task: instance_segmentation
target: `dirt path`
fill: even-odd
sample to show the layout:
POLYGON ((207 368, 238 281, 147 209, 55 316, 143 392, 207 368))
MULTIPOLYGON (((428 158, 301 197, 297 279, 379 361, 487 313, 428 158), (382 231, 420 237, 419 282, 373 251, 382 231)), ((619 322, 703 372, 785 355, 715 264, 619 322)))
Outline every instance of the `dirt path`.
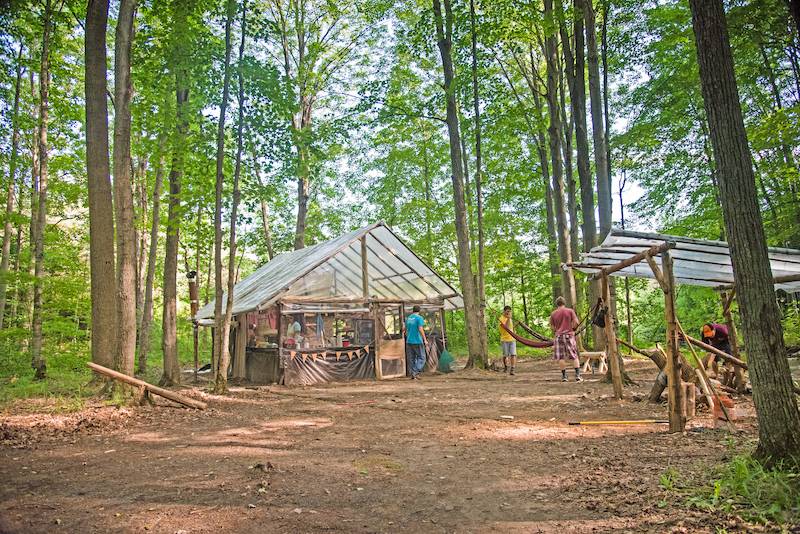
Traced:
MULTIPOLYGON (((584 427, 566 425, 572 419, 664 418, 667 408, 629 400, 647 392, 655 369, 650 362, 630 362, 629 369, 641 385, 626 389, 627 401, 611 400, 611 387, 590 376, 582 383, 562 383, 551 362, 522 362, 515 377, 479 371, 427 377, 418 382, 402 380, 289 389, 282 387, 236 389, 230 397, 204 396, 211 406, 205 413, 164 407, 123 410, 98 408, 64 419, 5 414, 0 427, 0 531, 19 532, 551 532, 601 532, 618 529, 635 532, 712 531, 716 524, 735 532, 740 526, 727 520, 677 508, 659 485, 659 476, 671 465, 683 473, 696 473, 734 452, 723 431, 695 429, 683 435, 665 434, 665 425, 584 427)), ((752 435, 752 416, 739 422, 738 447, 752 435)), ((709 418, 701 414, 690 426, 712 426, 709 418)))

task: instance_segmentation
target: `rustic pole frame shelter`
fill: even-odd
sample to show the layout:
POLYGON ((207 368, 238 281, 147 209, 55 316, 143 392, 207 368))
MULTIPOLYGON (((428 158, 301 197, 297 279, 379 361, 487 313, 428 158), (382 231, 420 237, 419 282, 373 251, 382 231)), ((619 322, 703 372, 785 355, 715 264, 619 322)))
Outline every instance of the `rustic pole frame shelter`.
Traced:
MULTIPOLYGON (((604 305, 609 305, 609 276, 616 276, 654 279, 663 291, 665 300, 666 342, 666 373, 668 382, 670 431, 679 432, 685 428, 685 410, 680 410, 685 390, 681 380, 683 361, 679 348, 680 335, 690 343, 719 356, 734 364, 735 372, 741 376, 739 383, 744 384, 743 371, 748 367, 741 359, 730 307, 734 298, 736 285, 727 242, 633 231, 614 228, 602 243, 584 255, 581 261, 563 266, 581 271, 600 281, 604 305), (678 284, 696 285, 714 288, 722 292, 722 314, 732 333, 733 356, 721 352, 685 334, 675 313, 676 288, 678 284)), ((776 290, 800 291, 800 250, 781 248, 769 248, 769 254, 776 290)), ((615 320, 609 311, 606 317, 607 352, 615 397, 619 399, 623 398, 623 386, 618 357, 619 352, 615 330, 615 320)))

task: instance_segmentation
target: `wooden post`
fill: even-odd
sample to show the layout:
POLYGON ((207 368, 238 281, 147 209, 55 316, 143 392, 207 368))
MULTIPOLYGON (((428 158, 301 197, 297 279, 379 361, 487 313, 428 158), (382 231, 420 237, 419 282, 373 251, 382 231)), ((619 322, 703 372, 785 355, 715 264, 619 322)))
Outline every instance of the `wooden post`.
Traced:
POLYGON ((199 308, 199 301, 197 281, 197 274, 195 271, 191 271, 187 274, 190 300, 190 310, 193 327, 193 344, 194 366, 194 379, 196 383, 198 379, 199 355, 199 338, 198 325, 195 317, 199 308))
POLYGON ((382 366, 380 356, 380 345, 384 335, 385 334, 382 320, 380 320, 379 314, 382 313, 382 307, 377 304, 372 304, 372 313, 371 313, 374 323, 374 341, 375 345, 374 354, 374 361, 376 376, 376 380, 382 380, 383 378, 382 366))
POLYGON ((605 317, 606 355, 611 371, 614 394, 617 399, 623 399, 623 387, 620 367, 618 359, 619 355, 615 332, 613 315, 610 308, 610 288, 608 275, 603 270, 601 273, 601 283, 602 297, 604 306, 609 306, 608 312, 605 317))
POLYGON ((369 277, 367 257, 367 252, 366 235, 360 238, 361 248, 361 257, 362 279, 362 295, 365 300, 369 299, 369 277))
POLYGON ((667 360, 666 371, 668 383, 668 389, 670 432, 684 432, 686 419, 681 410, 683 391, 681 376, 682 368, 679 349, 678 330, 677 320, 675 312, 675 288, 672 259, 668 251, 664 251, 661 256, 662 260, 663 289, 665 296, 665 316, 667 328, 667 360))
POLYGON ((446 313, 443 307, 440 312, 441 329, 443 345, 444 350, 447 350, 447 342, 446 319, 446 313))
MULTIPOLYGON (((736 359, 741 360, 736 329, 733 319, 731 309, 735 293, 722 292, 720 295, 722 303, 723 314, 729 333, 729 338, 732 354, 736 359)), ((744 376, 744 372, 742 368, 738 366, 733 366, 735 379, 735 387, 739 393, 743 393, 746 388, 746 382, 744 376)))

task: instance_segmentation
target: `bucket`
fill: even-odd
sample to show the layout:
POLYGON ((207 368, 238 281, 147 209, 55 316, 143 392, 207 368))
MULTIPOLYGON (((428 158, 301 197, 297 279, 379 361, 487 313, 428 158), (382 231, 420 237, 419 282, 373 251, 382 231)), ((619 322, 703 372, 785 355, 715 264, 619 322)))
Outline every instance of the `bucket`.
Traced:
POLYGON ((720 405, 720 402, 726 408, 731 421, 735 420, 734 409, 734 401, 727 394, 719 394, 718 398, 714 398, 713 414, 715 419, 726 420, 725 414, 720 405))

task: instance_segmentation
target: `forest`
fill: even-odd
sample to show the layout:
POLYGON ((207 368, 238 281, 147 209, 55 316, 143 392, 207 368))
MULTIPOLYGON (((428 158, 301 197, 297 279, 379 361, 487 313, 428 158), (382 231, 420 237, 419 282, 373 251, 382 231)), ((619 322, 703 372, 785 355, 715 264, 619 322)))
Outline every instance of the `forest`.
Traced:
MULTIPOLYGON (((800 250, 800 2, 793 0, 392 0, 38 0, 12 0, 0 6, 0 196, 4 199, 0 283, 0 409, 14 411, 22 402, 44 398, 62 410, 79 410, 101 398, 105 404, 130 405, 126 392, 94 377, 87 361, 169 388, 189 387, 202 399, 241 395, 228 381, 234 285, 274 259, 383 220, 425 264, 463 294, 463 309, 442 313, 449 349, 468 373, 481 373, 501 356, 497 318, 507 305, 516 317, 544 333, 558 296, 583 319, 601 294, 592 278, 572 268, 615 228, 730 242, 738 303, 728 304, 752 375, 751 425, 734 449, 740 461, 766 469, 800 461, 800 418, 787 353, 800 344, 800 292, 774 291, 766 247, 800 250), (195 357, 213 368, 206 386, 192 388, 195 357), (193 325, 193 312, 212 302, 214 329, 193 325)), ((671 336, 661 286, 643 278, 614 278, 610 296, 618 338, 636 347, 653 347, 671 336)), ((705 323, 725 323, 719 294, 711 287, 678 285, 673 304, 685 332, 699 338, 705 323)), ((790 472, 780 514, 748 517, 732 525, 800 525, 800 488, 790 472)), ((624 348, 626 388, 654 377, 643 373, 624 348)), ((583 341, 588 349, 607 350, 604 330, 594 327, 583 341)), ((520 347, 521 360, 540 367, 545 351, 520 347)), ((321 530, 324 525, 280 523, 287 529, 321 530)), ((372 523, 365 530, 394 528, 372 523)))

